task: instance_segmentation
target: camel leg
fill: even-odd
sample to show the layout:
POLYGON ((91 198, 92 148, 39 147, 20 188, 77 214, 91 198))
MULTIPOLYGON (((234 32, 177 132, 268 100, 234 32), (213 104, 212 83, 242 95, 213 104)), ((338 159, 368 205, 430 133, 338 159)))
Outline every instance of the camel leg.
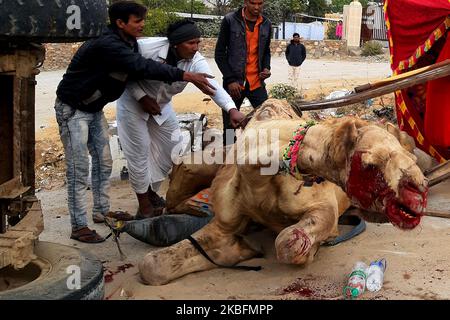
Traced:
POLYGON ((303 264, 311 261, 319 248, 322 241, 338 234, 337 228, 338 220, 338 213, 337 206, 324 206, 322 207, 313 209, 304 215, 298 223, 283 229, 277 237, 275 243, 277 257, 280 262, 291 264, 303 264))
MULTIPOLYGON (((209 261, 193 246, 189 240, 183 240, 177 244, 148 253, 140 263, 139 268, 142 279, 146 284, 155 285, 164 285, 172 280, 193 272, 208 270, 217 267, 217 266, 209 261)), ((215 219, 192 236, 207 253, 214 262, 223 265, 233 265, 241 261, 249 259, 261 253, 249 246, 243 238, 226 231, 219 224, 215 219)))

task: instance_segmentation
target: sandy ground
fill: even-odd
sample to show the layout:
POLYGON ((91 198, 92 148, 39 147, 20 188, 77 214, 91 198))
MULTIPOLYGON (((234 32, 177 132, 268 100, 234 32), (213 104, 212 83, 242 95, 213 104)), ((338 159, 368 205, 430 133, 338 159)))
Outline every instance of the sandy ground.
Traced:
MULTIPOLYGON (((306 299, 341 299, 344 282, 354 263, 359 260, 367 262, 384 257, 388 263, 384 286, 379 293, 365 293, 360 299, 450 299, 450 257, 443 243, 447 243, 450 238, 450 220, 425 217, 419 227, 410 232, 401 231, 388 224, 368 224, 366 231, 356 238, 333 247, 322 247, 311 264, 302 267, 279 264, 275 259, 274 246, 275 235, 266 230, 250 235, 250 240, 262 246, 265 253, 265 257, 246 261, 246 265, 259 265, 263 267, 261 272, 217 269, 188 275, 163 286, 146 286, 141 283, 137 268, 138 262, 146 253, 156 248, 140 242, 125 234, 121 235, 121 246, 127 257, 122 262, 115 244, 111 239, 102 244, 85 244, 69 239, 70 225, 66 204, 67 199, 63 176, 58 176, 63 170, 63 159, 53 113, 54 91, 63 71, 42 72, 38 77, 36 104, 36 130, 38 145, 37 159, 40 169, 43 179, 54 179, 46 182, 37 194, 43 205, 45 228, 39 240, 62 243, 90 251, 104 262, 106 279, 106 299, 306 299)), ((375 79, 380 79, 389 75, 388 63, 371 63, 312 60, 305 63, 301 85, 307 98, 325 94, 337 89, 353 87, 375 79)), ((173 100, 177 112, 193 111, 207 113, 212 127, 221 127, 220 110, 212 101, 204 101, 205 96, 191 87, 173 100)), ((125 210, 134 213, 137 207, 136 199, 127 181, 113 180, 111 191, 112 209, 125 210)), ((450 181, 430 189, 429 207, 434 209, 449 210, 450 206, 450 181)), ((284 59, 274 59, 270 85, 287 81, 284 59)), ((114 104, 105 109, 109 120, 114 120, 114 104)), ((104 225, 94 225, 100 234, 106 235, 108 231, 104 225)), ((163 196, 167 187, 167 182, 160 191, 163 196)), ((220 79, 220 74, 214 69, 215 76, 220 79)), ((92 204, 91 194, 87 203, 92 204)))
MULTIPOLYGON (((420 226, 411 231, 402 231, 389 224, 376 224, 368 223, 366 231, 357 237, 334 247, 322 247, 311 264, 301 267, 281 264, 276 261, 274 247, 275 235, 266 230, 250 235, 251 241, 263 247, 265 254, 264 258, 253 259, 241 264, 264 267, 260 272, 222 269, 215 269, 188 275, 163 286, 148 286, 141 283, 138 273, 137 264, 144 255, 155 248, 134 239, 126 234, 122 234, 120 240, 126 259, 121 261, 116 245, 112 240, 99 244, 83 244, 68 238, 70 224, 65 202, 66 194, 64 188, 38 193, 43 205, 45 221, 45 231, 40 235, 40 240, 56 242, 77 247, 90 251, 103 261, 106 268, 105 274, 110 276, 106 285, 106 299, 207 299, 342 299, 342 289, 346 277, 355 262, 360 260, 367 262, 384 257, 387 261, 384 287, 377 293, 365 293, 360 299, 450 299, 450 257, 445 245, 450 239, 450 220, 440 218, 424 217, 420 226)), ((111 189, 112 206, 116 209, 136 211, 136 203, 129 184, 122 181, 115 181, 111 189)), ((431 188, 428 207, 447 211, 450 206, 448 192, 450 185, 450 181, 431 188)), ((94 225, 100 234, 106 235, 109 231, 102 225, 94 225)))

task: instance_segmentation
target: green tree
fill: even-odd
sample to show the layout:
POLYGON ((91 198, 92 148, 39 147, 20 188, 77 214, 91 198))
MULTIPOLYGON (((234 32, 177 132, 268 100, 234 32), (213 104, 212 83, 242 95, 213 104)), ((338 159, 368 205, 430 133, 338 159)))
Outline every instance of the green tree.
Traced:
POLYGON ((208 11, 207 8, 203 2, 199 0, 192 0, 194 1, 188 0, 141 0, 140 2, 149 8, 150 10, 155 9, 163 9, 169 11, 191 13, 191 9, 193 13, 205 13, 208 11))
POLYGON ((275 27, 281 23, 283 24, 282 31, 283 36, 285 36, 285 23, 292 15, 296 13, 303 12, 307 6, 306 4, 307 0, 269 0, 264 2, 264 13, 272 22, 275 27))
POLYGON ((215 14, 216 15, 224 15, 229 12, 236 9, 241 6, 243 5, 243 0, 206 0, 206 2, 213 6, 213 9, 211 13, 215 14))
POLYGON ((146 20, 144 30, 144 36, 165 36, 168 25, 180 19, 174 14, 166 11, 166 10, 157 8, 159 9, 149 9, 146 20))
POLYGON ((327 4, 326 0, 309 0, 306 10, 307 14, 313 16, 320 17, 324 17, 325 15, 329 10, 328 4, 327 4))
POLYGON ((296 13, 303 12, 306 7, 306 0, 272 0, 265 2, 264 10, 264 14, 269 17, 274 25, 285 22, 291 15, 296 13))
MULTIPOLYGON (((329 8, 331 12, 340 13, 342 13, 344 5, 347 5, 354 1, 352 0, 332 0, 332 2, 329 8)), ((359 0, 363 7, 366 7, 368 2, 368 0, 359 0)))

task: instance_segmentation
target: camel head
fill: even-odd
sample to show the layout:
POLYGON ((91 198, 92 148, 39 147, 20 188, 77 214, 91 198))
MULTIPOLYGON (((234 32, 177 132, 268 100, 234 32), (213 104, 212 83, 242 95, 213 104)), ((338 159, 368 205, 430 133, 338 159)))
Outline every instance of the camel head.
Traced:
POLYGON ((428 182, 417 165, 415 156, 406 150, 400 143, 398 138, 379 126, 367 123, 358 119, 349 117, 341 122, 337 136, 345 137, 346 141, 338 141, 334 138, 335 147, 333 152, 339 152, 341 157, 345 156, 345 171, 346 179, 345 184, 341 184, 354 205, 366 210, 383 214, 387 217, 392 224, 402 229, 412 229, 419 224, 427 203, 428 182))

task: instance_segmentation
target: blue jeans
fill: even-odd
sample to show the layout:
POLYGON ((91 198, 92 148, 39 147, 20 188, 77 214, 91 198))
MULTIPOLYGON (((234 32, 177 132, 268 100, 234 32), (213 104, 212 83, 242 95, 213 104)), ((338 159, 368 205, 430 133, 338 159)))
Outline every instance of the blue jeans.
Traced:
POLYGON ((112 169, 112 158, 109 144, 108 125, 103 112, 89 113, 75 109, 57 99, 55 105, 56 117, 59 127, 60 136, 64 146, 67 170, 66 171, 68 194, 68 205, 71 221, 72 229, 76 229, 87 226, 87 206, 86 191, 88 186, 89 168, 89 153, 92 159, 91 184, 94 204, 93 209, 93 214, 99 213, 104 214, 110 211, 109 189, 110 185, 109 180, 112 169))

